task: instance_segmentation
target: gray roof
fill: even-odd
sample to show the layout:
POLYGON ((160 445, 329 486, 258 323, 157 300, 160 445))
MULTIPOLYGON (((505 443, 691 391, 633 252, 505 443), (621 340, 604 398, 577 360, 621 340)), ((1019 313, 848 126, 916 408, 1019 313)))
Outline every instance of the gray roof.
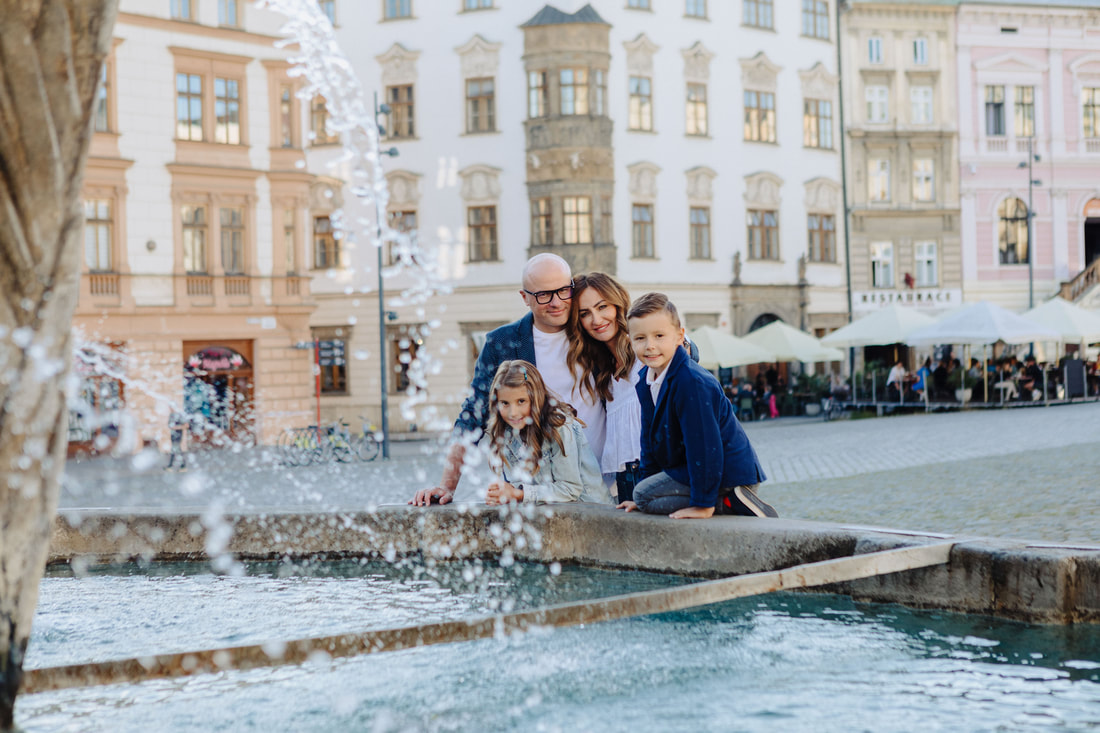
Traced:
POLYGON ((586 5, 571 15, 549 5, 544 6, 537 14, 528 21, 520 26, 527 27, 576 23, 589 23, 609 25, 589 4, 586 5))

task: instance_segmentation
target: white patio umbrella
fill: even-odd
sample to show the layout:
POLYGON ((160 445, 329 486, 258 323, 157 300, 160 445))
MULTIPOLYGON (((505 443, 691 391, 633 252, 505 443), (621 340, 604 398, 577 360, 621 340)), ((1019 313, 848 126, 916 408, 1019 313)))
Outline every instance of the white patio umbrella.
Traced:
POLYGON ((775 360, 771 353, 762 348, 730 334, 708 326, 703 326, 687 334, 699 349, 700 365, 707 369, 727 368, 765 362, 771 362, 775 360))
POLYGON ((1058 333, 1058 341, 1068 343, 1092 343, 1100 341, 1100 314, 1087 310, 1056 296, 1050 300, 1024 313, 1022 317, 1058 333))
POLYGON ((842 351, 824 346, 814 337, 780 321, 776 321, 744 336, 744 340, 762 348, 772 354, 776 362, 794 361, 807 363, 829 361, 841 361, 846 357, 842 351))
POLYGON ((1011 344, 1056 340, 1059 336, 1056 332, 1001 307, 986 301, 980 301, 964 307, 927 326, 912 331, 904 342, 913 345, 946 344, 971 345, 986 345, 1001 341, 1011 344))
POLYGON ((857 347, 905 343, 909 334, 915 330, 932 324, 935 320, 930 316, 908 307, 892 304, 843 327, 821 339, 821 344, 828 347, 857 347))

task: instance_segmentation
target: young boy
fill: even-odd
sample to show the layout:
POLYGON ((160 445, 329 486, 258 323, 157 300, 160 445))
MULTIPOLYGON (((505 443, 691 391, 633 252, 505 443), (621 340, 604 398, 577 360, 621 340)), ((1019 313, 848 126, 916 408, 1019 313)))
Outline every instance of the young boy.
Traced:
POLYGON ((627 316, 633 350, 644 366, 636 387, 642 411, 641 464, 642 479, 634 489, 634 501, 622 502, 620 508, 681 518, 708 518, 716 513, 763 517, 778 517, 776 511, 756 495, 754 488, 766 478, 753 449, 715 377, 690 359, 682 347, 684 336, 677 310, 664 294, 649 293, 636 300, 627 316))

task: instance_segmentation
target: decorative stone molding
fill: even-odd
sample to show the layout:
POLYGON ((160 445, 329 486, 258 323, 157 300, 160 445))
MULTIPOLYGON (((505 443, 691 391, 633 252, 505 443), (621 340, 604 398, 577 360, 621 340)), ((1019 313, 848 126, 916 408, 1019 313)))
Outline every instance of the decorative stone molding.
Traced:
POLYGON ((462 181, 461 186, 461 196, 466 203, 485 202, 494 202, 499 199, 501 190, 499 177, 502 170, 488 165, 475 164, 458 171, 458 174, 462 181))
POLYGON ((343 207, 342 184, 336 181, 318 180, 310 185, 309 204, 310 208, 325 211, 329 211, 343 207))
POLYGON ((759 172, 745 176, 746 190, 744 196, 748 208, 756 208, 772 210, 778 210, 781 202, 780 191, 784 181, 777 175, 769 172, 759 172))
POLYGON ((413 172, 401 170, 396 170, 386 173, 386 180, 390 195, 388 203, 389 208, 416 208, 419 204, 421 193, 420 187, 421 175, 413 172))
POLYGON ((381 66, 383 86, 392 86, 408 84, 414 84, 417 80, 417 72, 416 63, 420 53, 409 50, 399 43, 394 43, 385 53, 375 57, 381 66))
POLYGON ((628 75, 635 76, 651 77, 653 73, 653 58, 659 47, 642 32, 634 41, 627 41, 623 43, 627 53, 627 67, 628 75))
POLYGON ((682 49, 682 55, 684 59, 684 71, 685 81, 697 83, 707 83, 709 79, 709 65, 715 54, 704 47, 701 41, 697 41, 694 45, 687 49, 682 49))
POLYGON ((974 68, 979 71, 988 71, 1014 73, 1036 73, 1046 71, 1048 67, 1045 63, 1039 62, 1014 52, 1009 52, 974 62, 974 68))
POLYGON ((841 195, 841 186, 838 182, 822 177, 818 177, 805 182, 805 206, 807 213, 814 213, 834 215, 840 210, 841 195))
POLYGON ((650 203, 655 202, 657 195, 657 175, 661 169, 655 164, 648 162, 641 162, 627 166, 629 179, 628 190, 633 202, 650 203))
POLYGON ((1067 65, 1073 77, 1073 94, 1076 99, 1080 99, 1082 88, 1100 86, 1100 54, 1088 54, 1067 65))
POLYGON ((686 170, 687 184, 687 193, 690 203, 704 203, 708 204, 713 200, 712 182, 718 173, 709 167, 699 166, 686 170))
POLYGON ((480 36, 475 34, 468 42, 454 49, 460 55, 462 78, 496 77, 499 67, 499 51, 502 46, 502 43, 490 43, 480 36))
POLYGON ((821 62, 817 62, 811 69, 798 72, 801 80, 803 98, 808 99, 831 100, 835 98, 838 82, 838 76, 829 73, 821 62))
POLYGON ((765 53, 761 51, 752 58, 739 59, 742 69, 742 88, 760 91, 775 92, 777 88, 777 76, 782 67, 775 64, 768 59, 765 53))

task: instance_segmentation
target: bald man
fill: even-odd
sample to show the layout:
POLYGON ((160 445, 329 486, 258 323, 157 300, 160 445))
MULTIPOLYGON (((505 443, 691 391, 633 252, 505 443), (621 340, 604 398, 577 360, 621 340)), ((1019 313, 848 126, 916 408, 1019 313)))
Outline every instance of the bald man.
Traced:
POLYGON ((520 296, 530 312, 517 321, 500 327, 490 332, 479 355, 471 385, 472 393, 464 402, 454 428, 454 442, 448 454, 440 484, 432 488, 419 490, 410 504, 424 506, 434 503, 451 503, 461 474, 465 450, 463 438, 477 442, 486 427, 488 417, 489 389, 498 366, 505 360, 521 359, 534 363, 550 390, 569 401, 585 425, 585 432, 596 455, 600 455, 605 438, 606 414, 602 403, 577 389, 575 376, 567 367, 568 340, 566 330, 570 312, 573 284, 569 263, 557 255, 545 253, 532 257, 524 266, 520 296))

